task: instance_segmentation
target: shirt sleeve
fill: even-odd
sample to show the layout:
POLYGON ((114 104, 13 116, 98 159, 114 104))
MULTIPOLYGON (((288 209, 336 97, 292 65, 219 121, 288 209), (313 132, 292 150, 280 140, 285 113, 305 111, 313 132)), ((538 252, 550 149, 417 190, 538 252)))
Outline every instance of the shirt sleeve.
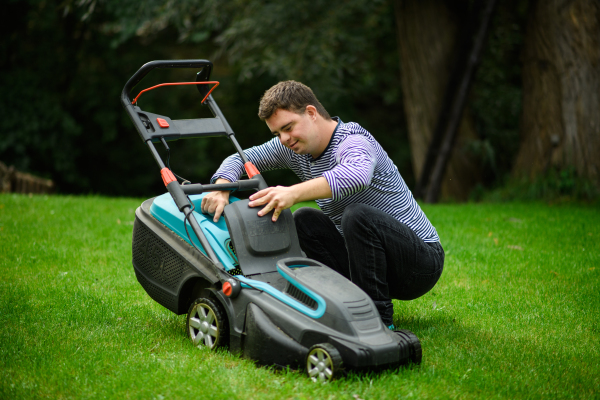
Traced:
MULTIPOLYGON (((249 161, 253 163, 259 171, 263 172, 275 169, 290 168, 291 151, 281 144, 278 138, 274 138, 269 141, 261 145, 244 150, 244 152, 249 161)), ((240 177, 246 173, 244 167, 242 160, 239 154, 235 153, 225 159, 219 168, 211 178, 211 183, 213 183, 219 178, 227 179, 232 182, 238 181, 240 177)))
POLYGON ((336 158, 337 165, 331 170, 324 172, 322 176, 326 178, 330 186, 334 201, 341 199, 364 190, 370 185, 376 165, 376 151, 373 145, 364 136, 358 135, 352 135, 344 140, 338 147, 336 158))

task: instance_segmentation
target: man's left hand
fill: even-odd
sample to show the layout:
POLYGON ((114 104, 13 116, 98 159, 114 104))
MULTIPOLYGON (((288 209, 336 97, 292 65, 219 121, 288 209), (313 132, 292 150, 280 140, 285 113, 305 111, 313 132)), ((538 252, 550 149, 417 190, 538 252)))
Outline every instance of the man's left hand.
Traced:
POLYGON ((297 202, 297 191, 293 187, 278 186, 267 188, 255 193, 249 197, 249 207, 255 207, 265 205, 263 209, 258 212, 258 216, 264 216, 272 210, 274 210, 272 218, 273 223, 277 220, 282 211, 291 207, 297 202))

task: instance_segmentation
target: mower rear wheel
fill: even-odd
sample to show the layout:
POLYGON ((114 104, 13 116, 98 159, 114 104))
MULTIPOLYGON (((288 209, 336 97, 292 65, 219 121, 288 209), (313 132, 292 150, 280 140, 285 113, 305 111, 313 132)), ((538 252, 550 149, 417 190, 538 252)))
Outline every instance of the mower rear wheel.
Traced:
POLYGON ((410 355, 409 357, 412 362, 416 364, 420 364, 422 360, 422 349, 420 341, 416 335, 412 332, 408 330, 397 330, 394 332, 407 341, 410 345, 410 355))
POLYGON ((200 298, 192 303, 189 310, 187 320, 188 333, 193 345, 200 348, 204 346, 211 350, 213 350, 220 346, 226 345, 228 335, 226 315, 219 304, 213 300, 205 298, 200 298))
POLYGON ((337 378, 340 374, 342 370, 342 359, 338 350, 332 345, 328 343, 322 343, 310 347, 306 360, 307 375, 315 382, 327 383, 337 378))

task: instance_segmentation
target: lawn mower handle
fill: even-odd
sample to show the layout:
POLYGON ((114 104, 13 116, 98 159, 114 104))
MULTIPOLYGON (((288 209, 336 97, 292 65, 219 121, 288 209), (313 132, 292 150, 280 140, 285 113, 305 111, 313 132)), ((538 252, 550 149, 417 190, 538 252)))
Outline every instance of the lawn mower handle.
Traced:
POLYGON ((148 73, 154 69, 190 68, 201 68, 208 67, 211 71, 213 66, 211 61, 199 59, 195 60, 157 60, 146 63, 129 79, 124 88, 121 95, 121 100, 124 106, 131 105, 130 92, 148 73))
POLYGON ((265 180, 256 168, 248 161, 233 132, 215 101, 214 101, 208 92, 205 97, 206 103, 215 117, 220 123, 222 128, 216 131, 210 130, 206 131, 202 130, 196 131, 188 126, 182 126, 183 121, 172 121, 167 117, 145 112, 155 118, 161 129, 165 129, 164 134, 154 135, 145 133, 150 129, 154 132, 153 126, 148 127, 140 117, 148 118, 137 105, 133 105, 130 98, 130 92, 146 75, 154 69, 189 68, 200 68, 201 70, 196 76, 196 82, 203 81, 208 81, 213 65, 209 60, 156 60, 144 64, 127 82, 121 94, 121 102, 142 138, 149 148, 160 169, 164 184, 171 195, 177 207, 184 215, 212 263, 216 274, 223 283, 227 275, 224 268, 209 243, 199 224, 193 214, 193 208, 187 195, 192 191, 201 193, 208 190, 220 190, 213 185, 194 185, 186 190, 177 180, 170 169, 166 167, 155 147, 153 141, 160 139, 165 146, 170 133, 177 138, 182 135, 178 128, 183 128, 183 133, 189 137, 216 133, 227 136, 235 146, 244 164, 251 182, 246 181, 237 183, 237 187, 231 187, 231 189, 249 189, 257 187, 259 190, 267 187, 265 180))
POLYGON ((209 191, 215 191, 238 190, 242 191, 247 190, 258 189, 260 186, 260 182, 256 179, 250 179, 246 180, 240 180, 232 183, 212 184, 193 184, 181 185, 183 192, 187 195, 200 194, 209 191))

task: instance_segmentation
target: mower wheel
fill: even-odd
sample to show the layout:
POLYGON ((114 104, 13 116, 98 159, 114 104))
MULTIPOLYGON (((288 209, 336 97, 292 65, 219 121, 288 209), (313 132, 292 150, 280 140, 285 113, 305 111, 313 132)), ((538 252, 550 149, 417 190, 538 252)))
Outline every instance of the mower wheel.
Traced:
POLYGON ((338 350, 332 345, 328 343, 324 343, 320 344, 317 344, 311 347, 307 355, 306 361, 307 375, 315 382, 327 383, 337 378, 342 373, 342 359, 338 350))
POLYGON ((192 303, 189 310, 187 320, 188 334, 194 345, 198 347, 206 346, 209 350, 213 350, 220 346, 226 345, 228 336, 227 322, 227 318, 221 306, 216 301, 205 298, 200 298, 192 303))
POLYGON ((410 344, 410 355, 409 357, 412 362, 416 364, 420 364, 422 360, 422 348, 419 340, 417 336, 412 332, 408 330, 398 330, 394 332, 400 336, 410 344))

